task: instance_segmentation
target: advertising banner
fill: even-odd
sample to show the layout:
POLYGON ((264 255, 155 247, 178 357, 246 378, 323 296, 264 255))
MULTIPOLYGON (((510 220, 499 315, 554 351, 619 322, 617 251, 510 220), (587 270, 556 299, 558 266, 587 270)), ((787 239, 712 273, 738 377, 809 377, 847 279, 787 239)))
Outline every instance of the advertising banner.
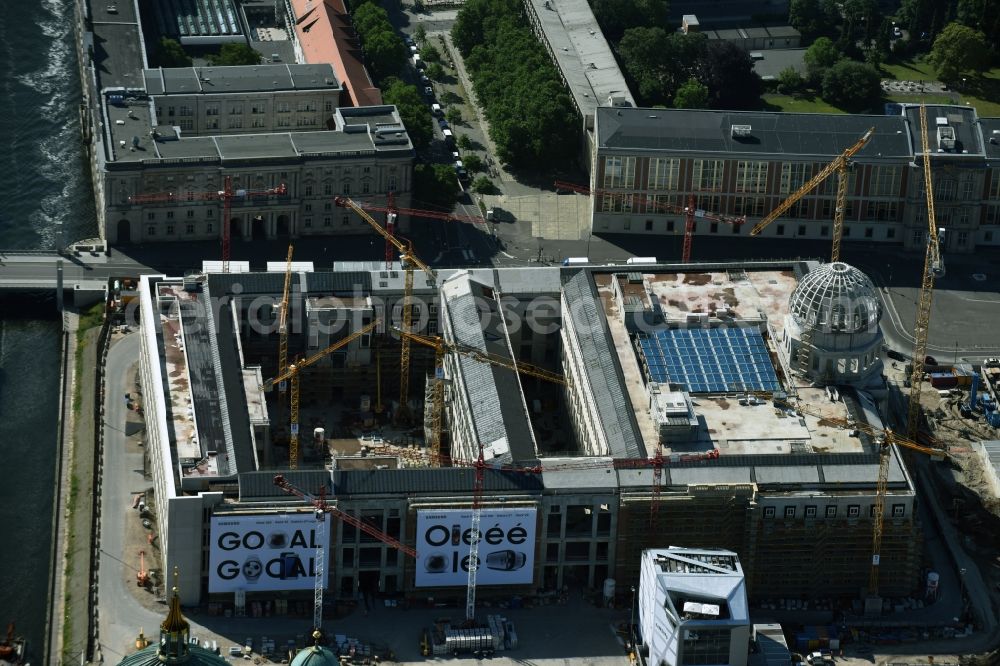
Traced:
MULTIPOLYGON (((481 510, 478 550, 477 585, 519 585, 533 583, 533 562, 535 547, 536 508, 485 508, 481 510)), ((468 581, 469 551, 473 536, 471 532, 472 510, 417 511, 416 547, 417 553, 415 587, 465 586, 468 581)))
MULTIPOLYGON (((312 513, 295 514, 267 514, 212 517, 210 535, 209 592, 299 590, 313 589, 315 576, 316 520, 312 513)), ((325 561, 331 561, 328 554, 325 561)))

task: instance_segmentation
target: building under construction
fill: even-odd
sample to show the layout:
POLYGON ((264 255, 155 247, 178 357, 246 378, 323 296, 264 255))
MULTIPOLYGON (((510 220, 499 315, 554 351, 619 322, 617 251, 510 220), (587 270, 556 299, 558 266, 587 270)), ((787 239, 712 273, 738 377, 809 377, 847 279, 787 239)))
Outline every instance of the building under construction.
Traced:
MULTIPOLYGON (((285 318, 287 361, 280 359, 285 273, 207 273, 181 278, 146 276, 141 280, 141 371, 150 463, 155 483, 150 497, 167 566, 200 572, 200 585, 184 586, 185 603, 207 603, 248 613, 255 603, 273 604, 274 613, 300 611, 312 600, 315 516, 308 505, 273 484, 277 473, 306 493, 317 494, 365 527, 331 519, 327 531, 327 600, 355 599, 359 591, 435 600, 464 598, 468 566, 468 527, 477 487, 475 461, 483 456, 479 597, 522 595, 638 583, 642 550, 669 546, 729 549, 739 555, 750 600, 774 597, 856 597, 869 588, 879 459, 880 404, 885 400, 878 305, 867 277, 843 263, 752 263, 444 270, 413 274, 411 346, 401 352, 406 271, 358 264, 322 273, 303 263, 289 272, 285 318)), ((922 545, 912 482, 895 447, 891 445, 877 589, 884 596, 906 596, 921 587, 922 545)))

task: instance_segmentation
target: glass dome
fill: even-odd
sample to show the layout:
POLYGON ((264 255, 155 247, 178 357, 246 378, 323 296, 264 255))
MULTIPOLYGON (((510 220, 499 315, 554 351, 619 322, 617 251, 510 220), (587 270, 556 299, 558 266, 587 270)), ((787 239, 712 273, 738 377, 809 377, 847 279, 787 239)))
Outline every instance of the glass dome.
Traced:
POLYGON ((789 310, 794 319, 805 330, 817 330, 836 333, 854 333, 876 330, 881 313, 881 307, 874 286, 868 277, 859 270, 843 262, 834 262, 817 268, 804 275, 789 299, 789 310))

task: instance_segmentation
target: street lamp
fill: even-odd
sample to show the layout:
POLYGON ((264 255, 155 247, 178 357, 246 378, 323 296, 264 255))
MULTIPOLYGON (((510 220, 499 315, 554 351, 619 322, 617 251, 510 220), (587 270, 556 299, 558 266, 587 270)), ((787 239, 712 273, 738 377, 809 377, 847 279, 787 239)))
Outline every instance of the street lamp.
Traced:
POLYGON ((635 601, 635 595, 636 589, 633 584, 630 588, 632 596, 630 611, 629 638, 630 645, 634 652, 635 644, 635 632, 634 623, 635 601))

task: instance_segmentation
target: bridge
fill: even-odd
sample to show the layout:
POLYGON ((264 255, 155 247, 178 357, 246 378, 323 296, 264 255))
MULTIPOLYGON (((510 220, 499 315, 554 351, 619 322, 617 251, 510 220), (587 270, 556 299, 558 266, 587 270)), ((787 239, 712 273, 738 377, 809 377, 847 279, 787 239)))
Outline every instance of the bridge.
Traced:
POLYGON ((86 250, 71 249, 64 251, 0 251, 0 297, 10 294, 48 293, 56 297, 57 307, 61 310, 64 302, 79 306, 84 306, 102 299, 109 279, 132 276, 152 272, 150 268, 124 255, 108 256, 102 246, 88 246, 86 250))

